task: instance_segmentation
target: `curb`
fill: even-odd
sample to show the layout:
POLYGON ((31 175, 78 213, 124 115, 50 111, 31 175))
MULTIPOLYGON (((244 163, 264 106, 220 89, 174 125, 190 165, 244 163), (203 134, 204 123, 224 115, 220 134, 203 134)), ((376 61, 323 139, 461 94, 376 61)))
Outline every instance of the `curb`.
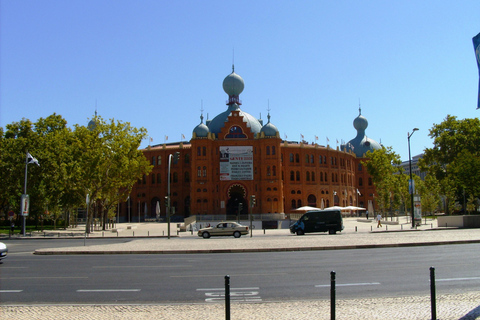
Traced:
POLYGON ((467 244, 480 243, 480 240, 456 240, 454 241, 420 242, 410 243, 377 244, 361 245, 334 246, 330 247, 302 247, 280 248, 254 248, 250 249, 246 248, 234 249, 216 249, 194 250, 146 250, 124 251, 119 250, 105 251, 82 250, 80 251, 48 251, 43 249, 35 250, 33 254, 38 255, 89 255, 112 254, 201 254, 224 253, 237 253, 260 252, 277 252, 310 251, 344 250, 361 249, 389 248, 402 247, 431 246, 446 245, 467 244))

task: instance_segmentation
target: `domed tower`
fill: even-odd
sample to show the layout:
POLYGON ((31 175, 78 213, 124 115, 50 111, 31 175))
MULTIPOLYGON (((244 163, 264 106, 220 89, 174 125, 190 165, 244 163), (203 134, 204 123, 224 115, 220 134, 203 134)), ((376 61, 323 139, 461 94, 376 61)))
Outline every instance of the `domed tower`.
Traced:
POLYGON ((268 113, 267 117, 268 121, 261 129, 261 133, 263 133, 265 137, 275 137, 279 135, 279 131, 278 131, 277 127, 270 122, 270 114, 268 113))
POLYGON ((232 73, 225 78, 223 82, 223 88, 229 97, 227 104, 227 110, 217 115, 213 120, 209 121, 207 119, 207 124, 209 131, 217 136, 220 132, 232 111, 239 111, 239 116, 243 117, 243 121, 246 122, 247 127, 250 127, 251 131, 255 134, 260 132, 262 125, 256 118, 240 109, 241 101, 238 96, 244 91, 244 81, 241 76, 235 73, 233 66, 232 69, 232 73))
POLYGON ((366 118, 361 115, 361 108, 359 108, 359 116, 354 119, 353 124, 354 127, 357 131, 357 136, 341 147, 343 151, 344 150, 349 151, 353 151, 357 157, 361 158, 365 156, 363 155, 369 151, 380 150, 382 146, 374 140, 366 136, 365 131, 368 126, 368 122, 366 118))
POLYGON ((207 126, 203 123, 203 113, 200 117, 201 121, 201 123, 194 128, 193 133, 193 138, 207 138, 208 136, 209 130, 207 126))
POLYGON ((97 123, 97 110, 95 110, 95 114, 94 118, 90 120, 87 127, 90 131, 94 131, 96 129, 97 123))

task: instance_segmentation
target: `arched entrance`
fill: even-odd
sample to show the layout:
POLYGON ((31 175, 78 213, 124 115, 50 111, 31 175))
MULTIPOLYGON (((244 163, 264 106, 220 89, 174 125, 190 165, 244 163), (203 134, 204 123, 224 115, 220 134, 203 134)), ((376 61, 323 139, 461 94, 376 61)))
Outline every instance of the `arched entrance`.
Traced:
POLYGON ((311 194, 310 194, 307 199, 308 205, 309 206, 313 207, 317 207, 317 203, 315 195, 311 194))
POLYGON ((228 192, 228 199, 226 207, 226 212, 227 216, 233 216, 244 215, 248 214, 248 203, 246 200, 246 191, 243 185, 238 184, 234 184, 229 187, 228 192))

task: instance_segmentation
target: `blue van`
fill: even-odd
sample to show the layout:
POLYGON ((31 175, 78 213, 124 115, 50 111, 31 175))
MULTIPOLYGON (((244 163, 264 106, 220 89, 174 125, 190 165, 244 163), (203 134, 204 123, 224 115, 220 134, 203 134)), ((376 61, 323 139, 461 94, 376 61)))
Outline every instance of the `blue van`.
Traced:
POLYGON ((329 234, 336 234, 337 230, 341 232, 344 228, 342 215, 340 210, 336 209, 332 210, 327 209, 323 210, 307 211, 299 220, 290 226, 290 232, 293 234, 302 235, 306 233, 319 232, 329 232, 329 234))

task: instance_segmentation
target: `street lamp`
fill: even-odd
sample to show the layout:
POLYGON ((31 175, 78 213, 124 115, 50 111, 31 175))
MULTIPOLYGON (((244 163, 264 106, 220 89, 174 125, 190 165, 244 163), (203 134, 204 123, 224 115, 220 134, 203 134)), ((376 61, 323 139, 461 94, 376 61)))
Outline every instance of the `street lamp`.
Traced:
POLYGON ((413 134, 414 132, 420 130, 417 128, 413 128, 412 132, 410 133, 407 132, 408 140, 409 163, 410 178, 409 189, 411 201, 411 210, 412 228, 415 228, 414 213, 414 196, 413 191, 414 193, 414 188, 412 172, 411 152, 410 149, 410 138, 413 134))

